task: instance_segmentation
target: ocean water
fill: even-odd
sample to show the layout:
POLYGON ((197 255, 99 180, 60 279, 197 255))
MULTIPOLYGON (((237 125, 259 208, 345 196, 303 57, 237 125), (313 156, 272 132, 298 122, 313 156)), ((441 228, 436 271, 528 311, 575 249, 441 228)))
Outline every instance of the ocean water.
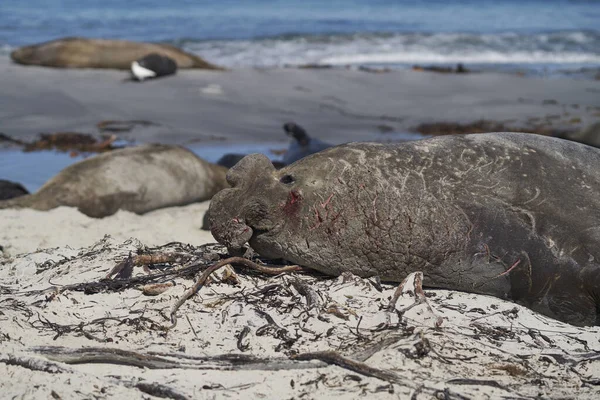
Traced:
POLYGON ((246 1, 238 0, 201 1, 181 0, 162 1, 118 0, 0 0, 0 53, 7 55, 14 47, 70 36, 125 39, 171 43, 196 53, 215 63, 230 67, 275 67, 306 64, 323 64, 337 66, 371 66, 404 67, 415 65, 453 65, 460 62, 477 69, 518 70, 534 73, 557 74, 596 74, 600 65, 600 1, 594 0, 395 0, 295 0, 291 1, 263 0, 246 1))

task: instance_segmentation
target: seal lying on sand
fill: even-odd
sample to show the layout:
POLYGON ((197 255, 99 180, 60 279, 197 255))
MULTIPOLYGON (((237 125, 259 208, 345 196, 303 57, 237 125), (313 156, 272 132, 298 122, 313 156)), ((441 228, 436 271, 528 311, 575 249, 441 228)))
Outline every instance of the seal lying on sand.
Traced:
POLYGON ((289 147, 283 158, 283 162, 286 166, 307 156, 323 150, 332 146, 332 145, 315 138, 311 138, 302 127, 293 122, 287 122, 283 127, 285 132, 294 140, 289 147))
POLYGON ((222 69, 192 54, 187 53, 173 46, 161 44, 144 43, 120 40, 92 39, 74 37, 60 39, 35 45, 22 47, 12 52, 10 57, 19 64, 66 68, 105 68, 126 70, 130 69, 132 62, 153 53, 169 57, 174 60, 179 68, 222 69))
POLYGON ((600 324, 600 150, 580 144, 544 136, 510 133, 495 133, 463 136, 448 136, 398 144, 357 143, 338 146, 307 157, 277 172, 263 155, 249 155, 228 172, 227 178, 232 186, 213 197, 209 211, 212 235, 221 243, 235 250, 247 242, 261 255, 271 258, 281 258, 333 275, 348 271, 364 277, 378 275, 384 280, 397 282, 413 271, 422 270, 429 286, 491 295, 512 300, 551 317, 577 325, 600 324))
POLYGON ((177 70, 177 65, 173 59, 159 54, 153 53, 131 63, 131 68, 132 76, 139 81, 175 74, 177 70))
POLYGON ((178 146, 160 145, 145 145, 137 147, 117 150, 92 157, 67 167, 41 187, 36 193, 0 202, 0 209, 25 207, 41 210, 47 210, 62 206, 76 207, 83 213, 91 217, 103 217, 114 214, 120 209, 142 214, 156 209, 172 206, 179 206, 210 199, 214 194, 228 185, 225 179, 226 168, 206 162, 187 149, 178 146))

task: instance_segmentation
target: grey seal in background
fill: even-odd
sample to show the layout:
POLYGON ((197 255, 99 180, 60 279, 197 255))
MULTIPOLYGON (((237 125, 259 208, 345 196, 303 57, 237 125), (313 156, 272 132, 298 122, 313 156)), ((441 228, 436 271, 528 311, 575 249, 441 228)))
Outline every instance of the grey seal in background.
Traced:
POLYGON ((227 179, 233 187, 219 192, 212 200, 209 213, 212 234, 220 243, 237 250, 246 242, 263 257, 284 259, 334 276, 346 271, 365 277, 378 276, 383 280, 398 282, 414 271, 423 271, 428 286, 490 295, 514 301, 553 318, 576 325, 597 325, 600 321, 600 150, 591 147, 555 138, 519 133, 493 133, 459 136, 446 136, 398 144, 354 143, 338 146, 307 157, 279 171, 275 170, 265 156, 249 155, 228 172, 227 179))
POLYGON ((127 70, 131 67, 132 62, 153 53, 168 57, 174 60, 179 68, 222 69, 209 63, 197 56, 183 51, 173 46, 162 44, 144 43, 121 40, 91 39, 76 37, 70 37, 18 48, 11 53, 11 57, 15 63, 27 65, 35 65, 62 68, 103 68, 127 70))
POLYGON ((171 58, 160 54, 152 53, 131 63, 131 72, 134 79, 141 81, 148 79, 156 78, 175 74, 177 70, 177 63, 171 58))
POLYGON ((301 126, 293 122, 288 122, 283 125, 284 130, 293 140, 283 158, 283 163, 287 165, 291 164, 307 156, 331 147, 333 145, 314 138, 311 138, 301 126))
POLYGON ((0 200, 5 200, 14 198, 22 196, 29 194, 28 190, 20 184, 15 182, 0 179, 0 200))
POLYGON ((91 217, 103 217, 111 215, 121 209, 141 214, 164 207, 180 206, 209 199, 220 190, 228 186, 225 177, 227 169, 207 162, 183 147, 167 145, 146 145, 137 147, 116 150, 85 159, 64 169, 42 186, 36 193, 0 202, 0 209, 11 208, 31 208, 39 210, 48 210, 61 206, 76 207, 83 213, 91 217))

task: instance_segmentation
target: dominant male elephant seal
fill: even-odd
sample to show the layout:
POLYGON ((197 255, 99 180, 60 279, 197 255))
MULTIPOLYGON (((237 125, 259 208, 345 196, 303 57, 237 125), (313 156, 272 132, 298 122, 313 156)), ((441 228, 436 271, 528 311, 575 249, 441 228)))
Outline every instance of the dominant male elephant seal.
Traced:
POLYGON ((179 146, 161 145, 145 145, 137 147, 121 149, 95 156, 67 167, 41 187, 36 193, 0 202, 0 209, 25 207, 40 210, 47 210, 62 206, 76 207, 83 213, 91 217, 104 217, 113 214, 121 209, 141 214, 157 209, 172 206, 179 206, 210 199, 216 192, 228 186, 225 177, 227 169, 204 161, 188 150, 179 146))
POLYGON ((60 39, 35 45, 22 47, 12 52, 10 57, 19 64, 66 68, 103 68, 127 70, 131 67, 132 62, 153 53, 169 57, 174 60, 179 68, 222 69, 192 54, 187 53, 175 47, 165 44, 142 43, 122 40, 90 39, 74 37, 60 39))
POLYGON ((209 213, 212 233, 218 241, 232 248, 239 248, 247 241, 261 256, 281 258, 330 274, 348 271, 361 276, 379 276, 386 281, 400 281, 410 272, 422 270, 429 286, 491 295, 512 300, 551 317, 577 325, 599 324, 600 282, 600 150, 577 143, 529 134, 495 133, 463 136, 448 136, 399 144, 356 143, 338 146, 309 156, 277 172, 263 155, 249 155, 228 172, 227 179, 233 187, 216 194, 211 203, 209 213))

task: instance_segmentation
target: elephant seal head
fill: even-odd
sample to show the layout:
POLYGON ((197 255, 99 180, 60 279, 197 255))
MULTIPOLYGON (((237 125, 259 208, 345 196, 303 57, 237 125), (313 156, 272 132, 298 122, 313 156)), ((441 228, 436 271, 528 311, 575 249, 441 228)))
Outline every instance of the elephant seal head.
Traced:
POLYGON ((288 167, 278 171, 266 156, 259 154, 251 154, 244 158, 228 171, 226 179, 232 188, 222 190, 213 197, 208 213, 211 232, 217 241, 225 245, 232 250, 239 250, 247 241, 252 245, 259 238, 263 239, 276 236, 285 223, 285 217, 291 217, 299 211, 303 194, 301 189, 296 187, 296 179, 288 167))

